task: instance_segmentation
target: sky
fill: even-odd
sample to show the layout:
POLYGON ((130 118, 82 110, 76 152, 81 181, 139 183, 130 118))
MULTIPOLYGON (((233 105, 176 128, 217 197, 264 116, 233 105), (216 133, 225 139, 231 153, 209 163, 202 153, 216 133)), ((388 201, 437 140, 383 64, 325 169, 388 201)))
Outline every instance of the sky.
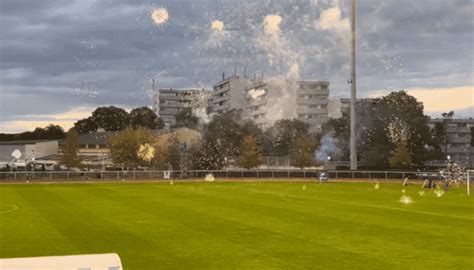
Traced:
MULTIPOLYGON (((351 0, 189 0, 144 1, 136 0, 0 0, 0 132, 20 132, 53 123, 68 128, 77 120, 87 117, 96 107, 112 105, 129 109, 140 106, 151 106, 151 79, 156 78, 156 88, 210 88, 225 74, 264 74, 265 78, 278 77, 306 80, 329 80, 332 97, 349 97, 350 85, 346 83, 350 76, 350 44, 349 33, 351 0)), ((357 0, 357 85, 359 97, 375 97, 387 94, 391 91, 404 89, 424 103, 426 115, 438 116, 443 112, 454 110, 457 117, 474 116, 474 3, 470 0, 357 0)))

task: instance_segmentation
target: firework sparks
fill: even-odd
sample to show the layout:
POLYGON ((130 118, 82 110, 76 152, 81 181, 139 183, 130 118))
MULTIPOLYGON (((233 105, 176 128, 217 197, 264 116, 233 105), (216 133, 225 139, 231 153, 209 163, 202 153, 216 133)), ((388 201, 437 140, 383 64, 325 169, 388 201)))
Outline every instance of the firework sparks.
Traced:
POLYGON ((152 145, 148 144, 142 144, 144 145, 140 145, 137 155, 138 155, 138 157, 147 162, 150 162, 155 156, 156 151, 154 147, 152 145))
POLYGON ((213 20, 215 21, 212 21, 211 25, 211 29, 217 31, 223 31, 224 29, 224 23, 222 21, 218 20, 213 20))
POLYGON ((282 17, 279 15, 271 14, 273 15, 267 15, 264 20, 264 28, 265 34, 270 35, 279 33, 280 29, 280 24, 282 21, 282 17))
POLYGON ((400 202, 404 204, 409 204, 413 203, 413 199, 412 201, 411 197, 404 195, 400 198, 400 202))
POLYGON ((167 9, 163 8, 156 8, 158 9, 154 9, 151 14, 151 18, 157 26, 165 23, 168 21, 169 17, 169 13, 168 13, 167 9))
POLYGON ((215 179, 213 175, 214 174, 208 174, 206 175, 204 180, 207 182, 214 182, 215 180, 215 179))
POLYGON ((442 197, 444 195, 444 191, 440 189, 441 190, 435 190, 434 193, 435 193, 437 197, 442 197))

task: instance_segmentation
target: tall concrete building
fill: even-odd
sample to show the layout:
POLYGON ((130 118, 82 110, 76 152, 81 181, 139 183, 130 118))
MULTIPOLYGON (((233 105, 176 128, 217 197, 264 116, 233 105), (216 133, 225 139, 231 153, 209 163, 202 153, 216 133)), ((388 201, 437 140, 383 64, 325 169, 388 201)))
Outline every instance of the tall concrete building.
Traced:
POLYGON ((473 138, 474 134, 474 119, 470 118, 468 119, 429 119, 428 124, 431 129, 435 129, 436 125, 446 126, 445 132, 447 140, 445 145, 441 145, 442 151, 446 154, 446 158, 458 163, 466 167, 474 168, 474 142, 473 138))
POLYGON ((153 109, 158 116, 163 120, 168 127, 174 125, 176 122, 176 116, 182 109, 187 108, 207 107, 207 104, 210 92, 203 89, 175 89, 171 88, 169 89, 161 89, 156 93, 154 94, 153 101, 153 109))
POLYGON ((297 112, 298 119, 309 124, 311 132, 321 132, 322 125, 328 121, 328 108, 329 86, 329 81, 300 81, 296 83, 298 87, 297 94, 298 92, 297 105, 297 112))
MULTIPOLYGON (((333 98, 329 100, 328 105, 328 118, 331 119, 338 119, 344 117, 350 118, 350 98, 333 98)), ((378 99, 372 98, 362 98, 356 100, 356 104, 359 108, 362 106, 367 106, 374 105, 377 103, 378 99)))
POLYGON ((212 108, 212 112, 218 114, 226 112, 230 110, 237 109, 242 109, 246 101, 246 89, 251 83, 251 79, 245 78, 235 75, 226 78, 224 73, 222 79, 222 80, 213 86, 213 90, 210 101, 212 108))
POLYGON ((321 127, 327 120, 327 110, 329 91, 329 82, 325 81, 293 81, 277 79, 273 79, 265 80, 261 79, 259 80, 253 80, 250 85, 246 88, 246 100, 244 110, 244 115, 248 118, 254 120, 257 125, 263 129, 269 127, 279 120, 284 119, 297 119, 309 124, 311 132, 321 132, 321 127))

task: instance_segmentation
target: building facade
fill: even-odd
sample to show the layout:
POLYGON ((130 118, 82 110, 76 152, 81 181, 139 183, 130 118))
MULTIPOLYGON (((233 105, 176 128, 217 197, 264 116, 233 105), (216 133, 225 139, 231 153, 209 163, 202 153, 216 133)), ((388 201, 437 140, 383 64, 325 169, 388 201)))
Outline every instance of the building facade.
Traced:
POLYGON ((12 151, 18 150, 21 152, 21 156, 19 160, 27 161, 31 161, 43 158, 50 156, 57 155, 59 151, 59 144, 58 140, 26 140, 22 141, 12 141, 0 142, 0 162, 10 162, 14 159, 12 156, 12 151))
POLYGON ((211 107, 212 112, 216 114, 224 113, 228 111, 237 109, 241 109, 245 106, 246 100, 246 88, 253 82, 249 79, 235 75, 226 78, 224 74, 222 80, 213 86, 213 90, 210 101, 211 107))
MULTIPOLYGON (((334 98, 329 100, 328 105, 328 119, 337 119, 345 117, 350 118, 350 104, 351 98, 334 98)), ((362 98, 356 100, 357 110, 362 110, 368 108, 373 108, 377 103, 379 99, 373 98, 362 98)))
POLYGON ((294 83, 296 83, 298 88, 297 89, 297 118, 302 121, 310 125, 310 131, 315 132, 322 132, 322 125, 328 121, 328 113, 329 81, 299 81, 294 83))
POLYGON ((169 127, 176 124, 176 117, 181 110, 185 108, 207 107, 207 104, 209 96, 209 91, 202 89, 174 89, 161 89, 156 93, 154 94, 153 101, 153 109, 156 114, 162 119, 167 127, 169 127))
POLYGON ((264 129, 270 127, 277 121, 283 119, 297 119, 308 124, 311 132, 320 132, 322 124, 326 122, 328 118, 328 108, 329 82, 325 81, 294 81, 274 79, 266 80, 254 80, 246 89, 246 97, 244 111, 244 115, 248 118, 254 120, 259 127, 264 129))
POLYGON ((474 133, 474 119, 470 118, 468 119, 431 119, 427 122, 429 126, 433 131, 437 125, 441 125, 445 128, 444 130, 446 138, 445 144, 440 146, 446 156, 446 160, 448 160, 459 163, 465 167, 474 168, 474 143, 473 139, 474 133))

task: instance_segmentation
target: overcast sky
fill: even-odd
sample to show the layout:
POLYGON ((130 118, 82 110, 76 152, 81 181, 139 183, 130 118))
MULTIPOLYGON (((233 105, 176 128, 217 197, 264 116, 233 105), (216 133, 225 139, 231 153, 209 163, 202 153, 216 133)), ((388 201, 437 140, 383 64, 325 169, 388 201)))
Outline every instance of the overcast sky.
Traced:
MULTIPOLYGON (((235 68, 241 74, 246 67, 247 74, 264 73, 266 77, 280 76, 308 80, 330 80, 331 96, 348 96, 350 87, 345 81, 350 77, 349 62, 349 24, 350 0, 178 0, 156 1, 122 0, 0 0, 0 113, 0 132, 22 131, 51 123, 60 124, 67 128, 77 119, 87 117, 96 106, 112 105, 128 108, 151 105, 150 80, 154 76, 157 88, 210 87, 222 77, 221 73, 232 74, 235 68), (167 16, 152 19, 152 12, 157 9, 167 11, 167 16)), ((458 116, 474 116, 473 18, 474 6, 472 0, 358 0, 358 95, 363 97, 383 95, 393 90, 405 89, 425 103, 425 113, 435 116, 443 111, 455 110, 458 116)))

